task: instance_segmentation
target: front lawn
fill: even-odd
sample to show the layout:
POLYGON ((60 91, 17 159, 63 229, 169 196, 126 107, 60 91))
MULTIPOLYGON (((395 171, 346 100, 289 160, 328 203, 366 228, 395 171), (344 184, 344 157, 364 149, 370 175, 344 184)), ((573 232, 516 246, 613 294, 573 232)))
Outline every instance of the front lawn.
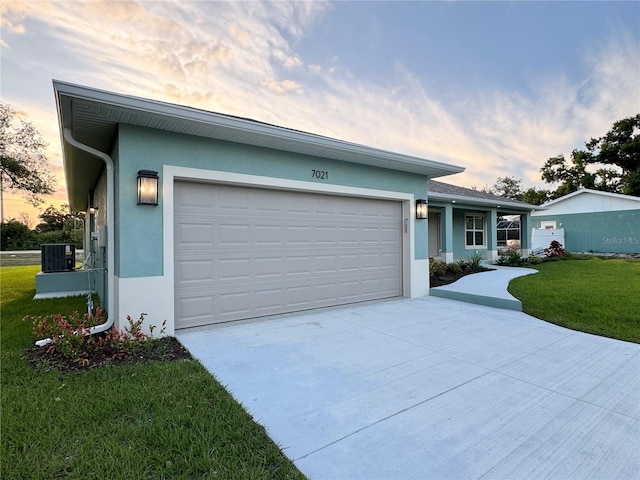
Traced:
POLYGON ((538 274, 519 277, 510 282, 508 291, 522 302, 524 312, 536 317, 571 329, 631 342, 640 343, 640 261, 636 260, 591 258, 587 260, 567 260, 543 263, 532 267, 538 270, 538 274))
POLYGON ((112 366, 62 373, 45 365, 34 370, 21 358, 32 345, 31 324, 22 321, 23 316, 84 311, 84 297, 33 301, 36 267, 0 267, 0 303, 2 310, 0 326, 1 366, 1 436, 0 479, 98 478, 105 479, 207 478, 242 479, 305 478, 269 438, 262 426, 258 425, 213 377, 196 360, 156 361, 143 364, 112 366))

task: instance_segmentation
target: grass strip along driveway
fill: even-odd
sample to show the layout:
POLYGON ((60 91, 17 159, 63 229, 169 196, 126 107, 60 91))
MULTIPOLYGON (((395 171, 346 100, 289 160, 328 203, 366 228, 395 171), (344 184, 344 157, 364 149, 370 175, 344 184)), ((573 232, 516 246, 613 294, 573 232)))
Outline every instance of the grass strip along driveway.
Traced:
POLYGON ((86 308, 82 297, 33 301, 36 267, 0 267, 2 317, 0 323, 1 367, 1 450, 0 477, 4 479, 99 478, 103 479, 208 478, 241 479, 284 479, 304 477, 245 411, 196 360, 156 361, 143 364, 101 367, 86 371, 76 371, 63 374, 44 365, 34 370, 21 358, 32 345, 31 324, 22 320, 23 316, 82 311, 86 308))
POLYGON ((540 273, 512 279, 507 290, 522 302, 524 312, 536 317, 567 328, 630 342, 640 343, 640 261, 629 259, 607 259, 591 258, 587 260, 566 260, 546 263, 532 266, 540 273))

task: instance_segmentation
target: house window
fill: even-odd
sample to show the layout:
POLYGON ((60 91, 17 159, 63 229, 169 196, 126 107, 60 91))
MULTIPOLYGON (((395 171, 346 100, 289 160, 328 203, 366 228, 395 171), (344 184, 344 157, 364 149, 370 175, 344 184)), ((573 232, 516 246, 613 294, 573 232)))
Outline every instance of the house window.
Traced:
POLYGON ((520 244, 520 220, 511 220, 505 219, 497 222, 497 247, 511 247, 520 244))
POLYGON ((486 221, 484 215, 479 215, 467 214, 465 217, 465 238, 466 236, 465 244, 467 248, 486 248, 486 221))
POLYGON ((544 229, 556 229, 556 221, 541 221, 541 228, 544 229))

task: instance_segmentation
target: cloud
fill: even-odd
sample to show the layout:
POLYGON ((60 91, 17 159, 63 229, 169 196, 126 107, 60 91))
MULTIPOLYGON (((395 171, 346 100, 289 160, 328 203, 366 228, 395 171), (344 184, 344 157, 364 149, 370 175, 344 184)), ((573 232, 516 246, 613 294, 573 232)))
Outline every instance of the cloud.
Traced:
POLYGON ((28 8, 25 4, 21 2, 8 1, 0 4, 0 27, 7 30, 12 33, 17 34, 24 34, 26 30, 23 23, 24 20, 28 14, 28 8))
POLYGON ((291 57, 287 57, 284 63, 284 67, 287 68, 292 68, 300 66, 303 64, 299 57, 297 56, 289 56, 291 57))
POLYGON ((303 93, 301 86, 297 82, 290 80, 274 81, 273 80, 265 82, 268 88, 273 91, 280 94, 288 92, 303 93))
POLYGON ((606 133, 615 121, 636 114, 640 107, 640 50, 627 34, 621 34, 582 58, 588 73, 587 78, 572 79, 564 72, 550 72, 531 80, 530 90, 532 94, 528 97, 516 92, 490 91, 467 102, 464 106, 473 120, 463 118, 461 108, 456 108, 456 116, 462 120, 478 152, 478 158, 470 160, 471 169, 488 172, 495 178, 509 174, 525 179, 525 183, 542 185, 539 169, 547 158, 560 154, 568 154, 575 148, 584 148, 585 141, 606 133))
MULTIPOLYGON (((383 83, 355 76, 344 67, 336 68, 333 59, 323 63, 305 58, 304 52, 296 50, 297 41, 310 33, 331 6, 323 2, 255 2, 77 2, 72 9, 67 3, 2 3, 2 26, 15 34, 2 35, 8 45, 34 41, 47 42, 62 52, 60 58, 50 59, 46 48, 34 49, 31 61, 52 77, 101 88, 230 114, 467 167, 466 173, 445 180, 465 186, 493 184, 498 176, 512 175, 524 180, 525 185, 540 184, 539 168, 548 157, 583 147, 586 139, 606 133, 614 121, 637 113, 640 100, 640 49, 631 35, 620 30, 605 43, 593 43, 583 56, 584 76, 576 79, 563 70, 540 72, 528 78, 527 89, 500 89, 479 85, 453 94, 454 100, 438 98, 410 68, 398 65, 386 75, 383 83)), ((52 103, 44 107, 28 105, 20 107, 42 116, 50 144, 58 149, 53 159, 59 163, 59 139, 52 103)))

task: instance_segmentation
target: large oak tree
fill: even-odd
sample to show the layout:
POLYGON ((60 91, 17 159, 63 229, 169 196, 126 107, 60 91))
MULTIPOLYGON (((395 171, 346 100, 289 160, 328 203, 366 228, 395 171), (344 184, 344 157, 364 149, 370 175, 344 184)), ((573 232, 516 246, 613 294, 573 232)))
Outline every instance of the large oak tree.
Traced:
POLYGON ((38 131, 30 122, 18 117, 12 107, 0 102, 0 191, 7 189, 13 191, 20 191, 25 194, 27 201, 36 207, 43 202, 42 196, 53 193, 54 181, 53 175, 48 171, 48 162, 45 152, 47 144, 38 131))
POLYGON ((582 188, 587 188, 630 195, 640 196, 640 114, 614 122, 610 131, 600 138, 593 138, 585 144, 586 150, 574 150, 568 160, 562 155, 549 158, 541 168, 542 178, 545 182, 558 184, 557 189, 551 194, 554 199, 582 188))

